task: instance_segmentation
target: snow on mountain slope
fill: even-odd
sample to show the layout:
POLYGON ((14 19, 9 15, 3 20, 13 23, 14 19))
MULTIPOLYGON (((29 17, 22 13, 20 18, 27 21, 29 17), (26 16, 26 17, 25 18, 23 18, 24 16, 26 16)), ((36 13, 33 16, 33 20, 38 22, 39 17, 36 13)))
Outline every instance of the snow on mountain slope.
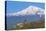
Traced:
POLYGON ((22 16, 27 15, 31 15, 31 14, 35 15, 36 14, 42 16, 40 15, 44 14, 44 9, 42 9, 38 7, 32 6, 31 6, 27 7, 27 8, 16 13, 10 13, 6 15, 13 16, 20 16, 21 15, 22 16))

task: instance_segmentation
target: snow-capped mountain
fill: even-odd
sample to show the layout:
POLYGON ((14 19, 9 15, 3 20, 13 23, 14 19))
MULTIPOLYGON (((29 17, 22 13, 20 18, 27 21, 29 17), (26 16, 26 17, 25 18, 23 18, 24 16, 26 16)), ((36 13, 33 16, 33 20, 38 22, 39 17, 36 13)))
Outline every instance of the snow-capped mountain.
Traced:
POLYGON ((15 25, 18 23, 24 22, 26 18, 26 22, 35 22, 40 20, 40 21, 44 19, 45 18, 43 14, 44 14, 44 9, 42 9, 38 7, 32 6, 31 6, 27 7, 27 8, 20 11, 16 13, 11 13, 7 14, 8 18, 7 16, 7 22, 8 28, 14 27, 12 26, 15 25), (36 15, 40 15, 40 17, 38 16, 36 15), (26 15, 28 16, 25 16, 26 15), (41 17, 41 15, 42 15, 42 16, 41 17))
POLYGON ((42 9, 38 7, 32 6, 31 6, 27 7, 27 8, 20 11, 16 13, 10 13, 6 15, 11 16, 19 16, 22 15, 20 16, 28 15, 32 15, 30 14, 35 15, 37 15, 35 14, 42 16, 40 15, 44 14, 44 9, 42 9))

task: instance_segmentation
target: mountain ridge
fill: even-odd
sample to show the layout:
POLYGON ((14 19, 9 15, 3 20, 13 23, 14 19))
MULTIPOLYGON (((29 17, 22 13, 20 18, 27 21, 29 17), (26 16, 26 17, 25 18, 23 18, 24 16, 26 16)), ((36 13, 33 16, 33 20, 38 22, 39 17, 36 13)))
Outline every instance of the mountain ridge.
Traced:
POLYGON ((27 8, 16 13, 10 13, 6 15, 11 16, 21 16, 33 14, 33 15, 38 14, 36 15, 44 14, 44 9, 42 9, 38 7, 32 6, 31 6, 27 7, 27 8))

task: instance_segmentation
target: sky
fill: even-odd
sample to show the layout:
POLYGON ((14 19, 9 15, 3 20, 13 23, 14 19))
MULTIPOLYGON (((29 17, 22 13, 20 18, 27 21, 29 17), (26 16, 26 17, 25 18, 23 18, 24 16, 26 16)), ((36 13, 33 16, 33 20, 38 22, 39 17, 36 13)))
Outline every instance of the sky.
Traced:
POLYGON ((44 9, 44 3, 40 3, 32 2, 27 2, 15 1, 7 1, 7 11, 5 12, 10 13, 12 13, 20 11, 30 6, 34 6, 39 7, 43 9, 44 9))

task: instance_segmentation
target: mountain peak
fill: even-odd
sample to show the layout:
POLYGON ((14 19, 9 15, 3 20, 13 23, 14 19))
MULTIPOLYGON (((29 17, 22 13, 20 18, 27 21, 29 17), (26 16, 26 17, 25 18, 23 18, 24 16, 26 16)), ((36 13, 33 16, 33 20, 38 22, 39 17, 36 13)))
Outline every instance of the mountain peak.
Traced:
POLYGON ((36 14, 41 14, 39 13, 43 14, 44 13, 44 9, 42 9, 38 7, 32 6, 31 6, 27 7, 27 8, 20 11, 16 13, 12 13, 7 15, 13 16, 17 16, 21 15, 21 16, 33 14, 33 15, 36 14))

